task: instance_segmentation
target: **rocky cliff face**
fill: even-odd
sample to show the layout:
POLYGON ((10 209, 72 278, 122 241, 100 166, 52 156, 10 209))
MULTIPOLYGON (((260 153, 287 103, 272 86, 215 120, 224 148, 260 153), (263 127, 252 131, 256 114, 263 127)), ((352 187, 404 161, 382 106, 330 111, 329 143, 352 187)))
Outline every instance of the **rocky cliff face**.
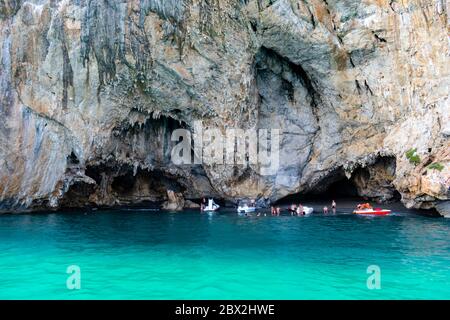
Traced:
POLYGON ((0 3, 0 205, 4 211, 68 206, 133 204, 145 201, 165 201, 169 190, 188 199, 198 198, 206 194, 230 199, 249 196, 276 200, 291 194, 324 190, 335 181, 349 178, 361 195, 388 201, 398 192, 407 207, 434 208, 449 214, 450 140, 448 9, 444 0, 74 0, 5 0, 0 3), (257 166, 244 167, 225 165, 175 165, 169 156, 174 143, 170 138, 173 130, 192 127, 201 119, 205 128, 264 128, 281 129, 280 166, 273 175, 261 175, 257 166))

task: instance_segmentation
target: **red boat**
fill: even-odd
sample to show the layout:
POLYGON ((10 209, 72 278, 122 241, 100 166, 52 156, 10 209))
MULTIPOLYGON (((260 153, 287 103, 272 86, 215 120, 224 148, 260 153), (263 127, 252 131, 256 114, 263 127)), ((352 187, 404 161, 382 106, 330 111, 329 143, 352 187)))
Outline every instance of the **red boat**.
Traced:
POLYGON ((387 215, 391 213, 391 210, 384 209, 378 208, 374 208, 376 209, 365 209, 357 210, 353 211, 354 214, 367 215, 387 215))

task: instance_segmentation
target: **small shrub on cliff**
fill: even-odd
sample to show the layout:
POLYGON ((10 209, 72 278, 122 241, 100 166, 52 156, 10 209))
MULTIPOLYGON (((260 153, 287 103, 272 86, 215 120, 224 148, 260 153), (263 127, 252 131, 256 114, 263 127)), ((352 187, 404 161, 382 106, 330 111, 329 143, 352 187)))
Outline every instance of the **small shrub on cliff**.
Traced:
POLYGON ((409 150, 406 152, 406 157, 412 164, 417 165, 421 162, 421 160, 419 156, 416 152, 418 151, 416 150, 418 149, 414 148, 409 150))
POLYGON ((444 167, 442 164, 435 162, 437 163, 433 163, 431 164, 426 168, 430 169, 434 169, 440 171, 441 171, 445 168, 444 167))

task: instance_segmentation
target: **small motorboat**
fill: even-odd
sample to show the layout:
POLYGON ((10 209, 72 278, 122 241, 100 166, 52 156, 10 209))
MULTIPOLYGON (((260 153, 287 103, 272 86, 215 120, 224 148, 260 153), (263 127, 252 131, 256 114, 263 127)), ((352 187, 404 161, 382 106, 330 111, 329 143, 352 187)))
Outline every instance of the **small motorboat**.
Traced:
POLYGON ((237 212, 240 213, 254 213, 256 211, 256 207, 252 206, 248 206, 248 204, 238 205, 237 212))
POLYGON ((391 213, 391 210, 378 208, 374 208, 376 209, 362 209, 358 210, 358 209, 353 211, 354 214, 365 215, 387 215, 391 213))
POLYGON ((206 212, 214 212, 218 210, 219 210, 220 206, 219 205, 215 203, 213 199, 209 199, 208 201, 208 205, 203 208, 203 211, 206 212))

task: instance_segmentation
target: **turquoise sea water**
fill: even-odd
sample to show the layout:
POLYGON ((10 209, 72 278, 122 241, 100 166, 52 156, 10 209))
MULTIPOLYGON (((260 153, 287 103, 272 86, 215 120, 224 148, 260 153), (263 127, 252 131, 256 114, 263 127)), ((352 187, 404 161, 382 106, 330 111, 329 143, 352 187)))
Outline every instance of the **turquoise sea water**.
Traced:
POLYGON ((389 217, 361 217, 341 212, 336 215, 314 215, 307 217, 280 216, 242 217, 231 211, 210 216, 196 212, 170 213, 132 210, 125 211, 6 215, 0 215, 0 299, 429 299, 450 299, 450 219, 432 218, 401 212, 389 217), (381 290, 369 290, 366 286, 368 265, 378 265, 381 271, 381 290), (81 271, 81 290, 68 290, 66 268, 71 265, 78 265, 81 271))

